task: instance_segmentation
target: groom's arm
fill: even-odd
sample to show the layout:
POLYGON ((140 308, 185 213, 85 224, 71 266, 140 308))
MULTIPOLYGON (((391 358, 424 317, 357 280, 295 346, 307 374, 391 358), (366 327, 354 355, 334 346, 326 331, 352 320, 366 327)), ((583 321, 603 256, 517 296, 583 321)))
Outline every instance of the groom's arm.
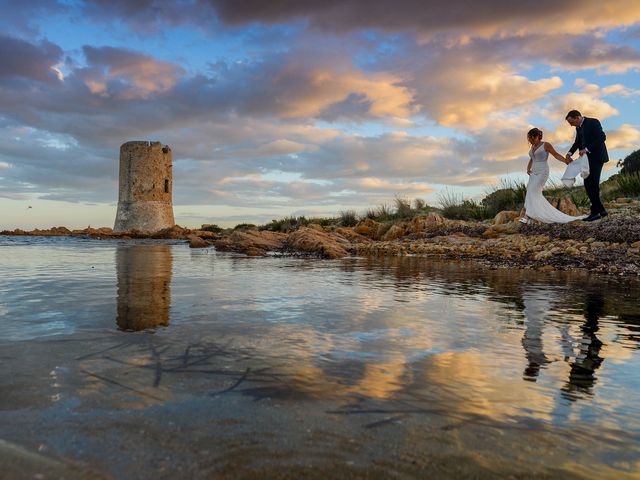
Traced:
POLYGON ((569 150, 567 155, 572 156, 579 147, 578 142, 578 137, 576 133, 576 137, 573 144, 569 150))

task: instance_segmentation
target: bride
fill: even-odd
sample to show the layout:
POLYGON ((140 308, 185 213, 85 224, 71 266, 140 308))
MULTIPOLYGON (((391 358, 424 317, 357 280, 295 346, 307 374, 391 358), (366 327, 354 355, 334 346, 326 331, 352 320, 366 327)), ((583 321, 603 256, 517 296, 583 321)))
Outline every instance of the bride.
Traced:
POLYGON ((525 201, 525 216, 519 220, 524 223, 528 223, 529 219, 533 219, 545 223, 566 223, 584 218, 584 216, 570 216, 558 210, 551 205, 542 194, 543 188, 549 176, 549 167, 547 161, 549 154, 565 164, 567 162, 566 158, 558 153, 550 143, 542 141, 543 134, 541 130, 537 128, 533 128, 528 132, 527 137, 531 147, 529 154, 530 158, 527 167, 527 174, 529 174, 529 180, 527 186, 525 201))

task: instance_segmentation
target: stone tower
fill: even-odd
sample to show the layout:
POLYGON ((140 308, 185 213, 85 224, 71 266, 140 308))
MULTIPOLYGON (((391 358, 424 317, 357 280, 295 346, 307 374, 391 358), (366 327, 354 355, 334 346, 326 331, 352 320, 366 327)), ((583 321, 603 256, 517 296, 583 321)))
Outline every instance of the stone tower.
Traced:
POLYGON ((154 232, 175 226, 172 203, 172 150, 167 146, 163 146, 160 142, 138 141, 130 141, 123 144, 120 148, 119 173, 119 196, 117 212, 114 228, 115 233, 135 229, 147 232, 154 232))

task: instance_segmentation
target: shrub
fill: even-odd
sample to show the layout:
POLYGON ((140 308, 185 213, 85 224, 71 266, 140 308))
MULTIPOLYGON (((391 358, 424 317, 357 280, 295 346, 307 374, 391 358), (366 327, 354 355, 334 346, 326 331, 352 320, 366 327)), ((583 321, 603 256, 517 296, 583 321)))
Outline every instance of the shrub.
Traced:
POLYGON ((374 220, 378 217, 378 212, 374 209, 370 208, 366 210, 365 217, 366 218, 371 219, 375 219, 374 220))
POLYGON ((223 229, 216 224, 202 224, 200 230, 205 231, 209 231, 215 233, 219 233, 223 231, 223 229))
POLYGON ((289 216, 279 220, 273 220, 262 228, 263 229, 271 231, 287 233, 294 230, 298 229, 299 227, 307 225, 310 221, 306 217, 302 216, 297 217, 293 216, 289 216))
POLYGON ((618 161, 618 166, 622 167, 621 172, 624 175, 628 175, 633 174, 640 171, 640 149, 633 152, 626 157, 622 160, 618 161))
POLYGON ((581 188, 581 190, 570 193, 569 196, 572 201, 578 208, 582 208, 589 207, 591 204, 585 190, 581 188))
POLYGON ((255 229, 257 225, 245 223, 242 223, 237 225, 232 229, 235 230, 246 230, 255 229))
POLYGON ((394 200, 396 208, 396 215, 400 218, 407 218, 411 216, 411 206, 409 200, 400 196, 396 196, 394 200))
POLYGON ((481 205, 485 208, 484 216, 487 218, 495 216, 498 213, 505 210, 520 210, 524 204, 526 193, 526 185, 524 182, 512 181, 503 181, 498 186, 481 201, 481 205))
POLYGON ((377 215, 379 217, 391 217, 392 214, 389 206, 385 204, 381 204, 378 208, 377 215))
POLYGON ((355 210, 340 211, 340 223, 342 226, 349 227, 354 226, 358 223, 358 219, 355 210))
POLYGON ((634 173, 628 174, 620 174, 617 176, 618 190, 620 193, 629 196, 640 196, 640 170, 634 173))
POLYGON ((309 225, 310 224, 317 224, 321 226, 328 226, 333 225, 337 223, 336 219, 332 217, 322 217, 320 218, 313 218, 308 220, 309 225))
POLYGON ((417 198, 415 199, 414 200, 414 206, 416 210, 421 210, 425 209, 426 205, 426 203, 423 199, 417 198))

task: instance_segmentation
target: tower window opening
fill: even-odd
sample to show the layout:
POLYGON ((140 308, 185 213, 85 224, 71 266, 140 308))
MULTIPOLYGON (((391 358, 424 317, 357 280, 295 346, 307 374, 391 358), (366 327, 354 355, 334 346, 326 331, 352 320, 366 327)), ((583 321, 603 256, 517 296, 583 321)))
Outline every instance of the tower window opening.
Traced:
POLYGON ((165 193, 169 193, 169 180, 167 179, 165 179, 164 184, 164 191, 165 193))

